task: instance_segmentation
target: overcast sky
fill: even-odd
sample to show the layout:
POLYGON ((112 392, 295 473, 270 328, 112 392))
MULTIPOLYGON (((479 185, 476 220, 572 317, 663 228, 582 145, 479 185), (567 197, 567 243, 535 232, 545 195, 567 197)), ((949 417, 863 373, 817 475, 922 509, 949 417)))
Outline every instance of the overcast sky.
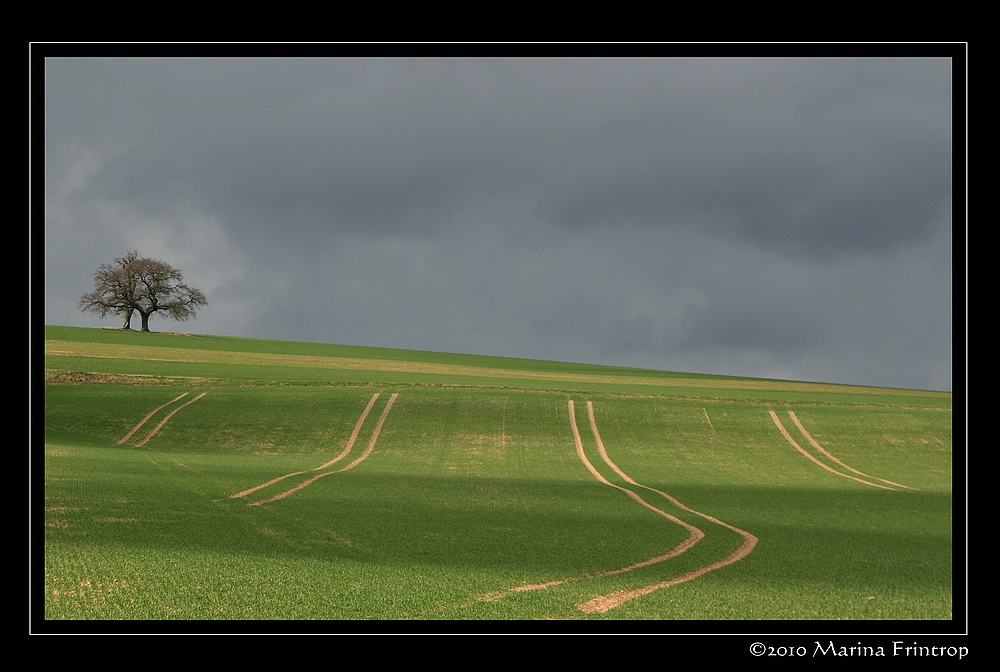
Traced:
POLYGON ((120 318, 101 320, 76 309, 98 266, 132 249, 175 266, 210 302, 190 323, 153 317, 151 329, 524 357, 710 373, 948 390, 952 387, 952 65, 949 59, 535 59, 124 59, 49 58, 45 63, 45 319, 48 324, 119 327, 120 318))

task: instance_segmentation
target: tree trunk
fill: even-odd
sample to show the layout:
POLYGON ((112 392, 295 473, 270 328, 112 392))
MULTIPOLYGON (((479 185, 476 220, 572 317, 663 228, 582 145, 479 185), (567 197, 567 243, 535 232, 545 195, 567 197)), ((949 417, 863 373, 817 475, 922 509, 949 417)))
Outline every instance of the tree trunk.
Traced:
POLYGON ((131 330, 130 324, 132 315, 133 313, 133 309, 128 309, 125 315, 124 322, 124 326, 123 324, 122 330, 131 330))
POLYGON ((148 332, 149 330, 148 325, 148 321, 150 313, 143 312, 140 310, 141 319, 142 323, 141 330, 143 332, 148 332))

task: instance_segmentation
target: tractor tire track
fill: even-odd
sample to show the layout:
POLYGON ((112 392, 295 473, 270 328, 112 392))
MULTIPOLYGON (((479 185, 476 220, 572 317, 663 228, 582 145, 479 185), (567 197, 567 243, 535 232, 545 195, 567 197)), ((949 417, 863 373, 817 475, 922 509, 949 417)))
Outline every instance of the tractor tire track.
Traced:
POLYGON ((156 408, 148 414, 137 424, 121 439, 117 442, 119 446, 124 443, 154 415, 159 411, 189 394, 188 392, 185 392, 174 399, 156 408))
POLYGON ((655 564, 677 556, 687 550, 705 536, 701 530, 649 504, 632 491, 607 481, 594 467, 585 455, 581 438, 575 417, 575 406, 573 400, 568 400, 568 405, 571 427, 578 456, 588 470, 599 482, 622 491, 639 504, 683 527, 689 532, 688 538, 661 555, 624 567, 597 573, 532 584, 516 586, 505 592, 491 594, 478 598, 479 601, 490 601, 501 598, 506 594, 544 589, 572 581, 590 578, 598 578, 622 573, 655 564))
POLYGON ((249 503, 248 506, 257 506, 286 498, 290 495, 304 488, 323 477, 337 473, 342 473, 355 467, 367 458, 372 451, 384 422, 398 394, 394 393, 390 397, 375 427, 371 438, 364 452, 356 459, 348 465, 340 469, 323 473, 312 477, 292 488, 267 499, 249 503))
POLYGON ((781 422, 774 410, 770 410, 769 412, 774 422, 786 440, 801 453, 810 460, 824 469, 836 475, 853 480, 866 485, 883 489, 894 490, 894 488, 869 482, 853 476, 839 472, 820 461, 803 449, 791 436, 781 422))
POLYGON ((332 460, 312 470, 317 471, 328 467, 344 458, 351 450, 358 436, 364 422, 381 393, 375 393, 370 400, 368 404, 359 418, 347 443, 345 448, 342 453, 332 460))
MULTIPOLYGON (((650 593, 658 589, 686 582, 714 570, 735 563, 750 553, 758 542, 758 538, 754 535, 719 520, 713 517, 685 506, 673 497, 659 490, 637 483, 613 463, 607 453, 598 431, 594 415, 592 402, 588 401, 588 414, 592 430, 602 458, 620 477, 630 484, 647 489, 662 496, 679 508, 699 516, 709 521, 727 528, 741 535, 744 540, 735 551, 718 562, 693 570, 673 579, 639 588, 619 591, 598 597, 577 605, 577 608, 586 613, 602 613, 618 606, 627 601, 650 593)), ((653 563, 648 561, 637 566, 643 566, 653 563)))
POLYGON ((619 591, 595 598, 576 606, 585 613, 603 613, 622 604, 627 601, 653 592, 659 589, 676 585, 695 579, 707 573, 734 563, 746 556, 752 551, 757 542, 757 538, 749 533, 742 532, 747 538, 736 551, 720 561, 691 571, 673 579, 639 588, 619 591))
POLYGON ((712 428, 713 435, 717 435, 717 433, 707 413, 707 409, 703 407, 703 411, 707 421, 710 426, 711 430, 712 428))
POLYGON ((376 425, 371 438, 363 454, 347 466, 339 470, 341 472, 351 469, 368 457, 372 451, 384 422, 394 402, 398 396, 398 393, 393 393, 391 396, 376 425))
POLYGON ((327 472, 311 477, 308 479, 290 489, 269 498, 249 503, 246 506, 257 506, 286 498, 287 497, 295 492, 304 488, 323 477, 337 472, 327 472))
POLYGON ((798 429, 811 445, 831 460, 848 470, 860 476, 877 480, 887 484, 909 489, 916 489, 911 487, 900 484, 884 479, 868 475, 853 468, 838 459, 828 452, 814 440, 801 423, 793 411, 789 410, 788 414, 798 429))
POLYGON ((230 499, 240 498, 276 483, 289 477, 299 475, 305 473, 305 471, 301 471, 299 472, 295 472, 278 477, 267 482, 246 490, 230 495, 230 499))
POLYGON ((187 402, 174 409, 150 431, 143 440, 136 444, 136 447, 140 447, 146 443, 160 428, 162 428, 169 419, 180 410, 205 396, 208 392, 203 392, 187 402))
MULTIPOLYGON (((689 538, 670 551, 666 556, 659 556, 663 559, 676 556, 704 537, 704 533, 698 528, 687 523, 649 504, 633 491, 609 482, 591 464, 584 453, 582 443, 575 419, 575 410, 573 401, 569 400, 570 419, 578 456, 590 472, 599 482, 624 492, 641 505, 683 527, 689 532, 689 538), (674 552, 675 549, 682 546, 682 550, 674 552)), ((588 401, 588 412, 590 416, 591 424, 601 455, 617 474, 631 484, 639 486, 616 467, 608 458, 596 429, 593 417, 592 404, 588 401)), ((652 560, 618 570, 612 570, 612 573, 618 573, 631 568, 653 564, 652 560)), ((678 503, 664 493, 660 493, 674 503, 678 503)))
MULTIPOLYGON (((322 469, 335 463, 340 460, 348 454, 353 446, 364 422, 380 393, 375 393, 364 410, 356 424, 345 448, 339 456, 319 467, 312 470, 315 471, 322 469)), ((278 477, 267 482, 246 490, 230 495, 230 499, 240 498, 276 483, 289 477, 299 475, 306 471, 300 471, 291 473, 278 477)))

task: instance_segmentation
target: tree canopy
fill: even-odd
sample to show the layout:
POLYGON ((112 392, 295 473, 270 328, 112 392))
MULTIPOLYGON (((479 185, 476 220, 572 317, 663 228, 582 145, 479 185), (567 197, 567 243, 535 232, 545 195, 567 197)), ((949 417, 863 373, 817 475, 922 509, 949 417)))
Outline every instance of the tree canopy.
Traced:
POLYGON ((142 324, 141 331, 147 332, 149 316, 158 312, 177 320, 186 320, 194 317, 198 307, 207 305, 206 297, 202 292, 183 283, 182 273, 165 262, 139 256, 138 251, 129 251, 125 256, 115 259, 113 264, 104 264, 94 274, 95 291, 81 297, 79 307, 82 312, 96 314, 103 318, 109 315, 120 315, 125 319, 122 329, 129 330, 132 316, 136 312, 140 313, 142 324))

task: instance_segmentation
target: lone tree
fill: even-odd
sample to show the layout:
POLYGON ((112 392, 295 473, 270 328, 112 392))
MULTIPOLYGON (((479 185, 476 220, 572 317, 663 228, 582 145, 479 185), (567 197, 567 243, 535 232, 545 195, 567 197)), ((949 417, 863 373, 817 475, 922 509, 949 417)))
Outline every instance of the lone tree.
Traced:
POLYGON ((116 258, 114 264, 104 264, 94 274, 95 291, 81 297, 79 307, 82 312, 96 314, 103 318, 110 314, 121 315, 124 319, 123 330, 129 330, 133 312, 139 312, 142 322, 141 332, 149 332, 148 321, 152 313, 161 312, 176 320, 186 320, 194 317, 196 308, 208 304, 203 293, 182 283, 182 273, 162 261, 139 257, 138 251, 130 251, 124 257, 116 258))

